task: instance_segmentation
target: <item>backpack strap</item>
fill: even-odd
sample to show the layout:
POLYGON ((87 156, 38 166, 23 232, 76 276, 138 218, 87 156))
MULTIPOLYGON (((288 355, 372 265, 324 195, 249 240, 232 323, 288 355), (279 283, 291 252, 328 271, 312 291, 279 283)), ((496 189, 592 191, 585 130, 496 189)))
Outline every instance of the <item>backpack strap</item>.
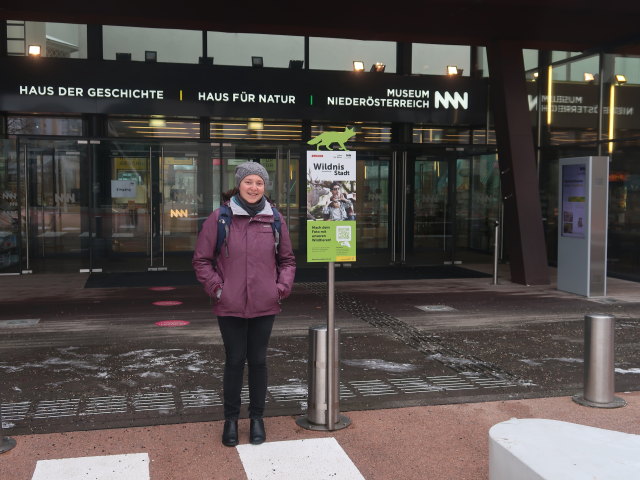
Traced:
POLYGON ((272 224, 272 228, 274 236, 275 246, 275 254, 278 255, 278 249, 280 241, 281 223, 281 218, 280 214, 276 208, 272 206, 274 221, 272 224))
MULTIPOLYGON (((217 238, 215 250, 215 255, 219 254, 223 245, 225 246, 225 256, 228 257, 229 255, 227 239, 229 235, 229 232, 232 219, 232 213, 231 208, 227 205, 221 205, 219 208, 217 238)), ((275 207, 272 207, 273 213, 274 221, 271 225, 274 237, 275 249, 275 253, 277 256, 280 241, 281 227, 281 215, 275 207)))
POLYGON ((229 232, 232 216, 231 208, 227 205, 221 205, 219 208, 218 227, 217 234, 217 238, 215 250, 215 254, 218 255, 219 254, 223 244, 224 244, 225 248, 225 256, 228 257, 229 256, 227 239, 229 232))

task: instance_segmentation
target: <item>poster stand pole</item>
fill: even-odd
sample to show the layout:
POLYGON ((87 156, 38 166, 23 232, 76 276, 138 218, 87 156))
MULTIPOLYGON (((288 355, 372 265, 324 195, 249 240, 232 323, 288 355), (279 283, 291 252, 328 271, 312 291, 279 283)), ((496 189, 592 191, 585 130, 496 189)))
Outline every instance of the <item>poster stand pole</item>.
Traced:
POLYGON ((327 305, 328 309, 327 314, 327 367, 326 371, 327 375, 327 428, 329 431, 334 430, 335 418, 335 407, 334 403, 335 387, 335 370, 336 366, 335 351, 335 318, 334 314, 335 310, 335 262, 328 262, 327 275, 327 305))

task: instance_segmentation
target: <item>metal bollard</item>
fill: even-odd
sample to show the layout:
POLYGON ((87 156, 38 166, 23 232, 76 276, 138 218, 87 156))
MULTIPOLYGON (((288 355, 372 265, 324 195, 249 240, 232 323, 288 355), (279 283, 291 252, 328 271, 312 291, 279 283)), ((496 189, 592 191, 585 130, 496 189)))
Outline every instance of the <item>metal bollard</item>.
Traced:
POLYGON ((494 233, 494 253, 493 276, 493 280, 492 284, 497 286, 498 282, 498 268, 499 246, 499 233, 500 223, 496 219, 495 224, 494 233))
MULTIPOLYGON (((329 430, 327 397, 327 343, 328 331, 327 326, 322 325, 309 328, 309 352, 308 375, 308 401, 306 417, 302 417, 296 420, 297 424, 305 428, 313 430, 329 430)), ((349 419, 339 413, 339 332, 340 328, 334 328, 334 362, 331 362, 334 369, 333 408, 333 426, 330 430, 336 430, 346 427, 351 423, 349 419)))
POLYGON ((573 400, 581 405, 604 408, 615 408, 625 406, 626 402, 622 399, 614 396, 614 373, 614 350, 615 316, 603 314, 585 315, 584 336, 584 392, 573 396, 573 400))
MULTIPOLYGON (((17 445, 15 439, 8 437, 3 436, 3 429, 1 409, 0 407, 0 454, 8 451, 12 449, 17 445)), ((1 403, 0 406, 1 408, 1 403)))

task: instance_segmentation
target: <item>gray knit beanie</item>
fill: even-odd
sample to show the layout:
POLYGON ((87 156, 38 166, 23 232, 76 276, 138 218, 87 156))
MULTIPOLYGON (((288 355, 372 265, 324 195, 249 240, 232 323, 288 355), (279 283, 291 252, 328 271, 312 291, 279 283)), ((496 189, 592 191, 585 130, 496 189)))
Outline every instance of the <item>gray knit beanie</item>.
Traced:
POLYGON ((260 163, 254 162, 246 162, 241 164, 236 167, 235 174, 236 187, 240 187, 239 186, 241 182, 246 176, 254 174, 259 176, 263 179, 266 188, 269 180, 269 175, 267 171, 260 163))

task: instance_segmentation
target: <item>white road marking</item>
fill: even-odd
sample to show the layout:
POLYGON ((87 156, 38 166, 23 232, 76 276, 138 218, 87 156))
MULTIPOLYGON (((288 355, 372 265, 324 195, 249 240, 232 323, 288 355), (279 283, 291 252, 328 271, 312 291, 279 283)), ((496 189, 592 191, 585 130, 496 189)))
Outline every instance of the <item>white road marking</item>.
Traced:
POLYGON ((236 447, 238 451, 246 473, 249 480, 270 480, 281 479, 312 480, 365 480, 362 475, 345 452, 334 438, 322 438, 275 442, 269 442, 258 446, 247 444, 236 447))
POLYGON ((148 453, 133 454, 100 456, 46 460, 38 460, 32 480, 150 480, 148 453))

